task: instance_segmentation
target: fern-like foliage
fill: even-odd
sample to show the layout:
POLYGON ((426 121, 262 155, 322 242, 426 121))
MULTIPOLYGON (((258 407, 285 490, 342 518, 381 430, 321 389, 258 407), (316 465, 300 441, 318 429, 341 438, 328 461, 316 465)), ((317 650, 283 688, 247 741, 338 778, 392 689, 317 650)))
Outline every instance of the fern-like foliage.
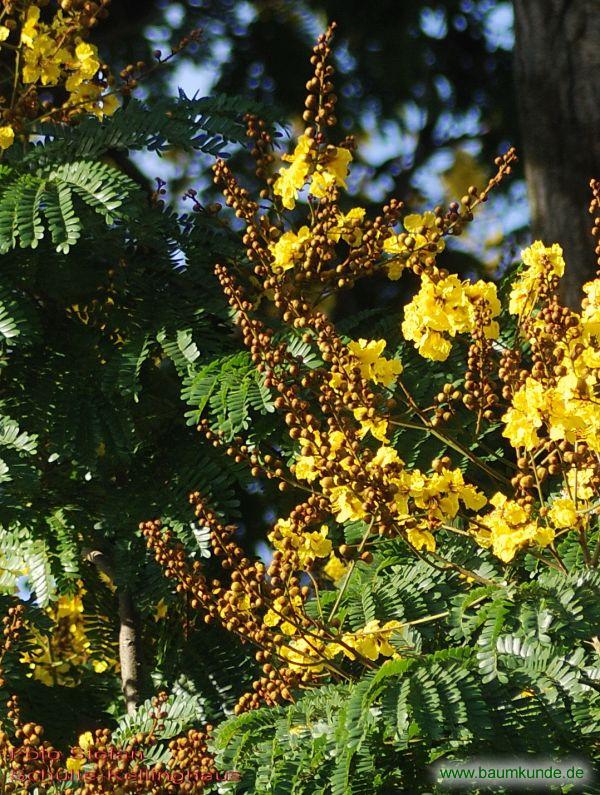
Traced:
POLYGON ((40 170, 35 173, 19 173, 18 169, 11 171, 5 168, 0 181, 0 253, 4 253, 18 245, 22 248, 35 248, 47 232, 58 253, 67 253, 81 236, 82 222, 80 207, 87 207, 99 215, 109 224, 114 221, 118 209, 126 199, 133 200, 137 192, 137 186, 123 174, 105 164, 87 160, 80 160, 40 170))
POLYGON ((522 758, 526 755, 576 754, 594 763, 600 726, 600 670, 590 634, 600 619, 599 574, 593 570, 568 573, 546 570, 533 581, 515 582, 466 589, 460 575, 441 578, 427 565, 403 560, 404 553, 394 541, 372 567, 358 568, 343 597, 341 616, 348 625, 357 627, 374 618, 406 622, 391 638, 399 658, 385 661, 375 671, 363 671, 350 683, 322 687, 298 697, 295 704, 231 718, 219 728, 216 743, 221 764, 244 772, 237 791, 272 794, 285 792, 357 795, 398 791, 435 792, 434 764, 437 759, 466 759, 500 752, 522 758))
MULTIPOLYGON (((189 98, 182 94, 151 106, 132 100, 110 118, 85 120, 72 127, 45 123, 35 130, 38 140, 7 151, 0 166, 0 357, 3 369, 0 396, 0 594, 28 598, 32 611, 42 611, 61 595, 83 593, 85 631, 93 653, 114 659, 119 620, 116 590, 129 588, 147 632, 141 692, 149 697, 160 685, 196 699, 185 714, 197 716, 200 701, 212 717, 222 716, 240 695, 239 669, 254 662, 235 643, 230 650, 223 638, 213 664, 188 666, 185 688, 175 674, 180 648, 187 643, 197 657, 203 650, 200 632, 188 623, 183 634, 172 590, 155 566, 149 566, 138 523, 153 516, 165 515, 201 550, 189 525, 187 494, 200 488, 222 512, 235 516, 248 495, 248 477, 223 454, 215 453, 185 421, 186 401, 196 420, 203 411, 230 435, 271 411, 270 397, 238 341, 230 335, 227 308, 212 272, 217 258, 226 254, 244 260, 235 235, 211 213, 186 213, 154 202, 146 189, 121 171, 115 153, 183 149, 214 157, 245 146, 244 114, 261 109, 237 97, 189 98), (114 581, 107 585, 85 558, 91 549, 106 553, 114 568, 114 581), (154 618, 158 603, 171 605, 173 621, 164 633, 154 618)), ((83 672, 98 693, 97 712, 122 713, 119 673, 113 665, 105 673, 83 672)), ((26 709, 34 707, 27 693, 41 701, 45 685, 30 678, 17 665, 10 675, 26 709)), ((51 737, 63 737, 59 723, 63 713, 48 692, 47 726, 51 737)), ((77 696, 60 688, 66 704, 77 714, 77 696)), ((273 122, 272 110, 260 115, 273 122)))
POLYGON ((161 154, 170 149, 189 151, 199 151, 212 156, 227 156, 227 144, 245 142, 244 113, 256 113, 272 124, 280 118, 276 108, 267 108, 242 97, 219 95, 212 97, 187 97, 181 89, 177 98, 167 97, 154 101, 151 107, 138 100, 131 100, 111 117, 101 121, 91 116, 74 127, 44 123, 36 130, 47 139, 44 148, 37 147, 27 158, 38 162, 53 158, 96 158, 108 151, 145 150, 161 154))

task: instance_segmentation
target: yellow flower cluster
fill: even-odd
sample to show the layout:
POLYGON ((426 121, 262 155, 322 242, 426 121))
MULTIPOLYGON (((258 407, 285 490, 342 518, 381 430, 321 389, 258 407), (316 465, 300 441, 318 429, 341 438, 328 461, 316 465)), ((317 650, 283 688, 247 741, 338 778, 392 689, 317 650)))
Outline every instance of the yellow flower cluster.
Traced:
POLYGON ((21 76, 24 84, 39 84, 43 86, 57 86, 62 80, 69 96, 65 105, 69 107, 76 107, 99 116, 112 114, 119 105, 114 95, 102 96, 103 90, 101 86, 92 82, 100 69, 101 65, 96 47, 77 38, 73 41, 72 20, 61 11, 56 13, 49 25, 40 21, 40 8, 36 5, 29 5, 21 33, 23 63, 21 76))
POLYGON ((290 636, 296 634, 298 628, 297 625, 303 616, 303 602, 300 596, 288 598, 282 596, 276 598, 273 603, 273 607, 266 612, 263 618, 263 624, 268 627, 278 627, 283 634, 290 636), (292 620, 287 620, 282 611, 291 605, 294 614, 287 616, 292 620))
POLYGON ((360 656, 373 661, 381 657, 400 657, 390 642, 393 632, 402 626, 401 622, 395 620, 389 621, 382 625, 379 620, 371 620, 363 627, 356 631, 343 634, 339 642, 332 642, 326 646, 325 655, 330 659, 342 654, 352 660, 357 658, 351 651, 355 650, 360 656))
POLYGON ((322 198, 331 186, 345 187, 349 163, 352 159, 351 153, 348 149, 341 147, 328 146, 322 153, 318 153, 315 141, 306 135, 300 135, 292 155, 282 155, 283 159, 291 164, 279 169, 279 174, 273 186, 274 193, 281 197, 283 206, 290 210, 294 208, 298 195, 311 177, 309 191, 315 198, 322 198))
MULTIPOLYGON (((362 378, 387 387, 391 386, 402 372, 402 364, 397 360, 384 358, 382 354, 386 346, 386 341, 382 339, 376 340, 359 339, 348 344, 348 348, 357 361, 362 378)), ((335 386, 335 376, 331 385, 335 386)))
POLYGON ((535 449, 542 440, 538 432, 542 426, 546 427, 550 440, 585 441, 593 451, 600 452, 600 403, 595 396, 598 382, 598 372, 590 371, 587 376, 578 378, 573 372, 558 379, 554 387, 546 386, 530 376, 512 398, 511 406, 502 418, 505 423, 503 434, 514 447, 521 447, 529 451, 535 449))
MULTIPOLYGON (((107 80, 98 78, 102 67, 97 48, 83 40, 85 33, 79 12, 59 9, 48 23, 41 20, 41 3, 27 3, 20 13, 21 19, 20 36, 15 44, 4 45, 16 50, 14 84, 23 100, 36 97, 38 88, 64 87, 67 96, 61 107, 70 113, 91 113, 99 117, 112 114, 119 105, 115 94, 106 90, 107 80)), ((11 116, 11 124, 0 125, 0 149, 7 149, 13 144, 15 137, 15 126, 19 126, 11 116)), ((11 30, 6 26, 0 24, 0 46, 11 34, 11 30)))
MULTIPOLYGON (((442 521, 454 519, 459 511, 461 501, 467 510, 479 510, 486 502, 485 497, 470 484, 465 483, 462 472, 458 469, 453 470, 445 469, 428 477, 419 470, 407 471, 397 453, 391 446, 381 445, 371 459, 364 464, 366 472, 376 472, 393 495, 387 507, 400 523, 412 515, 420 513, 429 520, 442 521)), ((364 505, 364 496, 358 492, 352 482, 352 469, 355 462, 344 446, 343 433, 335 431, 328 436, 328 456, 326 460, 320 454, 321 438, 317 437, 316 442, 306 445, 307 450, 296 459, 295 474, 298 479, 312 482, 317 480, 324 495, 328 498, 331 511, 340 524, 349 521, 365 519, 368 515, 364 505), (335 482, 325 473, 327 461, 333 458, 348 474, 348 482, 335 482)), ((418 548, 435 549, 435 542, 430 529, 412 528, 408 532, 410 542, 418 548)))
MULTIPOLYGON (((553 342, 553 354, 560 357, 562 375, 530 376, 512 397, 511 405, 503 417, 505 424, 503 435, 515 446, 531 451, 543 441, 542 434, 555 441, 585 441, 593 451, 600 452, 600 402, 598 398, 600 387, 600 281, 596 280, 583 286, 585 297, 581 313, 571 312, 569 328, 564 338, 553 342)), ((559 275, 564 267, 560 247, 544 248, 540 242, 523 252, 524 259, 529 263, 528 273, 538 274, 524 277, 526 281, 539 279, 545 268, 550 268, 552 273, 559 275)), ((518 286, 511 295, 512 311, 524 312, 526 307, 531 311, 533 307, 525 297, 525 290, 518 286)), ((544 322, 540 317, 530 320, 530 335, 544 338, 544 322)))
POLYGON ((337 243, 342 239, 351 247, 355 247, 361 244, 363 236, 362 225, 365 215, 365 208, 355 207, 346 214, 338 213, 336 217, 337 224, 329 232, 329 238, 337 243))
POLYGON ((517 315, 523 315, 531 312, 535 305, 542 282, 550 276, 562 277, 565 265, 561 246, 557 244, 547 247, 540 241, 535 241, 531 246, 521 252, 521 258, 526 267, 512 286, 509 302, 509 313, 517 315))
MULTIPOLYGON (((483 302, 487 307, 491 318, 498 316, 501 308, 495 285, 489 282, 479 281, 474 284, 467 281, 461 281, 454 273, 437 280, 423 273, 421 288, 410 304, 406 305, 402 331, 405 339, 412 341, 422 356, 429 359, 443 361, 447 359, 452 347, 451 339, 457 334, 471 332, 477 327, 477 304, 483 302)), ((496 339, 499 333, 498 323, 493 319, 483 328, 487 339, 496 339)))
POLYGON ((315 673, 321 672, 326 666, 327 661, 342 655, 354 662, 358 657, 374 661, 381 657, 397 658, 400 656, 390 642, 393 633, 402 627, 401 622, 394 620, 381 624, 380 620, 371 620, 363 627, 355 631, 343 633, 338 639, 328 642, 322 638, 313 636, 307 638, 300 636, 289 639, 279 650, 281 657, 286 660, 292 670, 303 672, 309 669, 315 673))
POLYGON ((307 533, 299 533, 294 530, 289 520, 278 520, 268 538, 275 548, 282 551, 290 544, 296 552, 299 568, 304 568, 309 559, 321 558, 329 556, 332 550, 332 544, 328 537, 328 526, 323 524, 319 531, 307 533))
POLYGON ((46 636, 36 631, 32 632, 37 646, 33 651, 22 653, 21 662, 27 664, 30 669, 29 676, 48 686, 59 685, 70 687, 77 686, 79 669, 88 663, 97 674, 116 666, 116 661, 94 655, 90 650, 90 643, 86 636, 83 615, 84 610, 82 596, 86 591, 81 590, 79 594, 59 597, 55 605, 47 609, 47 613, 53 620, 55 626, 51 635, 46 636))
POLYGON ((555 534, 552 527, 539 525, 537 521, 532 518, 522 506, 498 492, 489 501, 495 508, 485 516, 479 516, 476 524, 472 525, 473 534, 479 544, 486 548, 491 546, 494 553, 504 562, 510 562, 518 551, 530 544, 534 544, 544 548, 553 542, 555 534))
POLYGON ((445 247, 445 242, 440 235, 436 222, 436 217, 433 212, 428 211, 423 214, 410 214, 404 218, 403 224, 408 234, 404 233, 388 236, 384 242, 383 249, 386 253, 394 255, 387 264, 388 277, 392 280, 398 280, 402 274, 406 264, 406 258, 398 256, 408 254, 417 255, 417 259, 422 262, 427 258, 442 252, 445 247))
POLYGON ((548 519, 555 528, 574 528, 578 521, 578 517, 575 504, 571 498, 558 498, 554 500, 548 514, 548 519))

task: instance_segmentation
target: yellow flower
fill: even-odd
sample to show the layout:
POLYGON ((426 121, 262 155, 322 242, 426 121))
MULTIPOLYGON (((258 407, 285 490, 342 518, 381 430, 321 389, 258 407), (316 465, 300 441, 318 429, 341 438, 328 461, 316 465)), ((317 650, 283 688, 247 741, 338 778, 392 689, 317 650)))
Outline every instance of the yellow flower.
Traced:
POLYGON ((97 47, 86 42, 80 42, 75 49, 75 56, 77 60, 77 70, 82 79, 88 80, 95 76, 100 67, 100 61, 98 55, 97 47))
POLYGON ((524 264, 531 269, 539 274, 548 269, 550 274, 562 277, 564 273, 565 265, 562 247, 556 243, 549 247, 545 246, 541 241, 536 241, 530 246, 521 252, 521 256, 524 264))
POLYGON ((154 614, 154 618, 155 622, 161 620, 165 618, 168 612, 168 607, 164 599, 162 597, 156 605, 155 613, 154 614))
POLYGON ((108 93, 101 97, 102 108, 102 113, 107 116, 113 115, 120 105, 117 95, 113 93, 108 93))
POLYGON ((388 421, 386 419, 368 416, 368 410, 365 408, 358 408, 353 411, 354 418, 360 423, 359 435, 362 439, 369 431, 372 436, 382 442, 387 442, 388 421))
POLYGON ((352 660, 357 657, 351 652, 352 648, 361 656, 374 661, 380 656, 398 656, 394 648, 390 643, 392 633, 403 625, 397 621, 390 621, 381 626, 379 620, 371 620, 363 627, 353 632, 345 633, 341 639, 341 643, 334 642, 329 644, 325 652, 327 657, 331 658, 341 653, 352 660))
POLYGON ((100 118, 105 114, 101 104, 102 87, 93 83, 85 81, 81 83, 70 93, 68 101, 64 106, 73 108, 76 113, 90 113, 100 118))
POLYGON ((328 535, 328 525, 322 525, 319 531, 305 532, 297 528, 288 520, 279 519, 276 523, 268 537, 278 551, 289 547, 289 543, 297 552, 297 568, 305 568, 311 559, 328 556, 332 550, 332 545, 328 535))
POLYGON ((275 272, 288 270, 297 262, 301 260, 306 243, 310 237, 310 231, 307 226, 303 226, 299 230, 297 234, 291 231, 284 233, 275 243, 270 245, 270 250, 274 258, 272 267, 275 272))
POLYGON ((328 537, 328 529, 327 525, 323 525, 320 531, 310 533, 306 538, 305 542, 311 554, 316 557, 327 557, 331 552, 332 548, 332 544, 328 537))
POLYGON ((54 39, 45 33, 36 36, 31 45, 23 51, 24 63, 22 73, 23 83, 35 83, 40 82, 44 86, 57 84, 62 74, 62 65, 69 57, 68 52, 62 48, 58 48, 54 39))
POLYGON ((383 251, 394 256, 387 263, 387 274, 389 279, 395 281, 400 278, 406 266, 408 257, 402 259, 400 255, 408 253, 408 249, 403 241, 404 236, 396 235, 392 235, 384 240, 383 251))
POLYGON ((438 230, 434 213, 429 211, 422 214, 411 214, 405 217, 403 222, 407 233, 402 233, 398 235, 393 234, 386 238, 383 245, 383 251, 394 256, 388 265, 388 277, 392 280, 397 280, 403 272, 408 259, 420 261, 435 256, 445 249, 445 243, 438 230), (409 236, 413 239, 410 248, 406 245, 406 241, 409 236))
POLYGON ((381 444, 372 460, 368 463, 367 468, 370 469, 374 467, 380 467, 385 468, 391 465, 396 464, 403 467, 403 462, 394 448, 381 444))
MULTIPOLYGON (((402 330, 405 339, 413 341, 422 356, 435 360, 444 361, 450 353, 451 343, 446 335, 452 337, 460 333, 471 332, 476 328, 478 321, 477 306, 484 302, 492 318, 500 312, 500 304, 497 298, 495 286, 480 282, 473 284, 461 281, 454 273, 442 279, 434 280, 424 273, 422 280, 420 291, 406 307, 402 330)), ((492 320, 483 330, 488 338, 493 338, 499 334, 498 324, 492 320)))
POLYGON ((587 342, 592 337, 596 337, 600 342, 600 278, 584 284, 582 289, 586 297, 582 300, 582 310, 581 319, 582 329, 587 342))
POLYGON ((69 757, 66 761, 66 770, 73 772, 78 772, 82 767, 85 764, 86 760, 84 757, 79 758, 77 757, 69 757))
POLYGON ((35 5, 30 5, 28 9, 25 21, 21 33, 21 43, 29 47, 33 46, 33 41, 37 33, 37 26, 40 15, 40 8, 35 5))
POLYGON ((478 516, 478 524, 470 528, 477 542, 484 547, 492 546, 493 552, 505 563, 510 562, 518 551, 532 543, 545 547, 553 542, 555 534, 553 528, 540 526, 534 521, 530 519, 524 508, 501 493, 497 493, 490 500, 490 504, 495 508, 485 516, 478 516))
POLYGON ((310 193, 317 198, 323 198, 326 194, 327 189, 333 185, 340 187, 346 187, 346 179, 348 171, 348 166, 352 159, 352 154, 348 149, 341 147, 331 147, 332 151, 330 155, 327 151, 324 161, 319 163, 315 172, 312 177, 310 189, 310 193))
POLYGON ((407 533, 409 543, 418 550, 425 548, 428 551, 435 551, 436 545, 434 537, 429 530, 418 528, 410 528, 407 533))
POLYGON ((594 473, 593 469, 589 467, 579 469, 575 467, 569 470, 567 474, 567 481, 569 492, 576 501, 589 501, 594 495, 594 489, 592 485, 592 481, 594 473))
POLYGON ((323 670, 324 666, 323 658, 318 654, 324 652, 324 643, 318 639, 312 638, 308 641, 301 637, 290 639, 287 644, 282 646, 279 650, 279 655, 288 662, 290 669, 303 673, 307 670, 317 673, 323 670))
POLYGON ((577 522, 577 514, 575 506, 572 500, 568 498, 559 498, 554 500, 548 514, 548 517, 553 526, 557 528, 565 528, 569 527, 573 528, 577 522))
POLYGON ((269 627, 278 627, 284 635, 295 635, 297 631, 296 625, 301 618, 302 614, 302 600, 299 595, 286 602, 286 598, 282 596, 275 599, 273 603, 273 607, 269 609, 263 618, 263 623, 269 627), (287 610, 291 601, 292 609, 288 616, 292 621, 286 620, 286 616, 283 611, 287 610))
POLYGON ((87 731, 81 735, 78 740, 78 747, 82 749, 86 753, 94 743, 94 739, 91 731, 87 731))
POLYGON ((452 347, 451 342, 440 333, 428 331, 417 341, 417 348, 420 354, 425 358, 437 361, 445 361, 450 353, 452 347))
POLYGON ((362 233, 361 224, 365 215, 365 209, 357 207, 350 210, 346 215, 339 213, 336 216, 337 225, 330 230, 328 234, 329 238, 337 243, 341 238, 352 247, 358 246, 362 241, 362 233))
POLYGON ((588 437, 593 449, 598 442, 598 431, 600 427, 600 408, 593 398, 595 378, 588 384, 586 379, 580 378, 573 372, 558 380, 555 388, 547 390, 545 406, 546 414, 545 418, 548 425, 550 438, 554 440, 565 439, 573 444, 579 438, 588 437))
MULTIPOLYGON (((404 242, 403 243, 405 235, 400 235, 392 234, 384 240, 383 246, 383 250, 387 253, 395 255, 401 254, 409 251, 404 242)), ((403 264, 402 269, 405 268, 403 264)))
POLYGON ((336 486, 331 489, 329 496, 332 511, 336 516, 338 522, 343 523, 347 521, 361 519, 365 517, 366 513, 362 506, 361 501, 348 486, 336 486))
POLYGON ((13 128, 7 125, 0 127, 0 149, 6 149, 10 147, 13 143, 15 137, 13 128))
POLYGON ((502 419, 505 425, 502 435, 508 438, 513 447, 523 447, 527 450, 533 450, 540 441, 537 431, 541 426, 543 422, 541 410, 545 403, 546 397, 543 385, 530 377, 520 389, 513 396, 511 408, 503 415, 502 419))
POLYGON ((3 25, 0 25, 0 42, 4 41, 9 37, 10 33, 10 32, 9 28, 3 25))
POLYGON ((348 347, 351 352, 358 360, 361 366, 361 373, 365 377, 369 377, 370 371, 370 367, 380 356, 386 346, 386 340, 373 340, 369 341, 365 339, 359 339, 358 341, 349 343, 348 347))
MULTIPOLYGON (((497 290, 496 285, 492 282, 487 282, 480 280, 473 284, 466 284, 466 294, 469 300, 468 312, 469 311, 471 329, 473 329, 478 321, 476 313, 476 307, 478 302, 483 302, 493 318, 499 316, 501 309, 501 305, 497 295, 497 290)), ((486 338, 491 339, 497 339, 499 335, 499 324, 494 319, 483 328, 486 338)))
POLYGON ((294 472, 297 479, 312 482, 318 477, 318 470, 316 466, 316 460, 314 456, 301 456, 296 460, 294 472))
POLYGON ((282 204, 288 210, 294 209, 298 194, 302 189, 307 179, 310 168, 310 156, 313 145, 312 140, 305 135, 301 135, 292 155, 283 155, 282 159, 286 160, 292 164, 287 167, 282 167, 279 171, 279 175, 273 186, 274 193, 282 198, 282 204))
POLYGON ((348 567, 334 555, 331 555, 327 563, 323 568, 324 573, 335 583, 342 579, 348 571, 348 567))
POLYGON ((384 359, 381 355, 386 346, 386 340, 372 340, 360 339, 349 343, 348 348, 353 355, 358 361, 361 374, 363 378, 388 386, 392 384, 403 369, 400 361, 384 359))

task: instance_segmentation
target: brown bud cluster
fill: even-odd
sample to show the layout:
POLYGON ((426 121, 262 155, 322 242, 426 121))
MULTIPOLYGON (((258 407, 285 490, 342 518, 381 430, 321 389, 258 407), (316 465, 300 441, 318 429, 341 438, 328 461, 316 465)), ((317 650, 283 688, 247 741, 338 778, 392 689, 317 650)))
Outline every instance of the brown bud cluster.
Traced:
POLYGON ((465 393, 463 400, 465 406, 478 414, 478 429, 483 419, 489 422, 495 418, 497 408, 500 402, 493 374, 496 368, 493 353, 493 342, 485 335, 485 328, 489 326, 492 320, 489 304, 478 299, 476 303, 476 311, 477 323, 472 335, 473 341, 469 348, 467 362, 464 387, 465 393))
POLYGON ((314 68, 314 76, 306 83, 307 94, 303 119, 308 124, 314 124, 316 129, 309 128, 308 134, 313 136, 318 133, 321 127, 334 126, 337 122, 335 115, 335 106, 337 101, 332 80, 334 72, 334 68, 329 62, 331 54, 331 44, 336 25, 332 22, 326 32, 319 36, 311 57, 311 63, 314 68))
POLYGON ((272 137, 267 128, 266 123, 255 115, 249 113, 244 116, 244 120, 246 124, 246 133, 252 144, 251 154, 256 163, 256 167, 255 174, 258 179, 264 181, 268 179, 271 166, 274 160, 273 149, 273 142, 272 137))

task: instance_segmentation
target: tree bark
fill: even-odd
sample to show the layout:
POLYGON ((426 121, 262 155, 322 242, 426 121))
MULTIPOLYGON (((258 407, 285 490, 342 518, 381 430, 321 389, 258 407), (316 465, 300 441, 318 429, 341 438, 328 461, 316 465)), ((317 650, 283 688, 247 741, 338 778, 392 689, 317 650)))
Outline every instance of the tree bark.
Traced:
POLYGON ((591 234, 592 220, 588 212, 591 195, 589 185, 591 178, 600 178, 600 0, 513 0, 515 15, 515 72, 517 95, 524 149, 525 167, 534 236, 547 244, 558 242, 563 248, 567 265, 563 285, 563 300, 572 307, 580 306, 582 284, 593 277, 595 269, 594 245, 591 234))
POLYGON ((122 687, 127 714, 135 714, 139 701, 139 677, 138 640, 136 624, 136 615, 130 591, 126 589, 121 589, 118 594, 120 627, 119 636, 119 649, 122 687))
MULTIPOLYGON (((139 700, 139 648, 137 626, 137 617, 130 591, 126 588, 119 588, 117 593, 118 599, 119 625, 119 652, 122 688, 127 714, 131 715, 135 713, 139 700)), ((95 550, 91 551, 85 550, 85 558, 113 581, 115 579, 112 564, 103 552, 95 550)))

